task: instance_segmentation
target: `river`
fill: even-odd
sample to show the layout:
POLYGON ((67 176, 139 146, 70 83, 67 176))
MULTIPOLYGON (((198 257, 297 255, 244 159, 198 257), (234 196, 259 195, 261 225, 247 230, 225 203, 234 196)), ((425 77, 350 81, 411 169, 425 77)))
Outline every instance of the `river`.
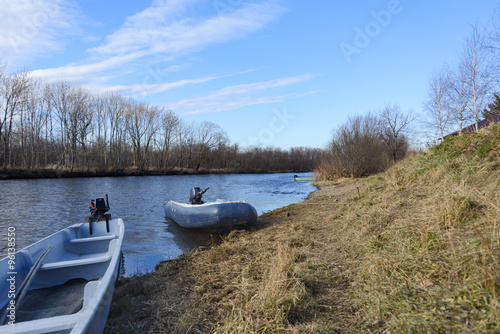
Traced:
MULTIPOLYGON (((7 229, 13 226, 16 230, 16 246, 18 250, 72 224, 84 221, 84 217, 89 214, 90 199, 109 196, 110 213, 113 218, 123 218, 126 228, 122 251, 124 259, 122 271, 122 275, 127 276, 151 272, 160 261, 172 259, 201 245, 207 245, 220 236, 199 231, 183 229, 176 224, 168 222, 164 216, 163 205, 169 200, 188 202, 190 187, 210 188, 204 195, 204 200, 208 202, 218 199, 247 201, 253 205, 259 214, 293 203, 302 201, 315 189, 310 182, 294 182, 293 173, 277 173, 275 174, 226 174, 114 177, 74 178, 11 180, 0 180, 0 259, 7 255, 7 229)), ((300 173, 299 176, 312 176, 308 173, 300 173)))

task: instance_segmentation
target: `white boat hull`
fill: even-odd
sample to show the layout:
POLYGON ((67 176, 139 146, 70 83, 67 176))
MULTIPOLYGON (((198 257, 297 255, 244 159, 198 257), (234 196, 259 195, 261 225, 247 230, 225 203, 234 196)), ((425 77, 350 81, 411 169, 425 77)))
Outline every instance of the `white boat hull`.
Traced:
MULTIPOLYGON (((12 296, 9 292, 13 290, 15 294, 20 292, 16 291, 27 276, 30 269, 46 249, 53 246, 43 261, 28 289, 27 302, 29 293, 34 296, 45 291, 57 291, 58 288, 76 281, 82 281, 82 293, 75 292, 73 298, 82 298, 80 309, 73 314, 58 314, 47 317, 43 315, 59 308, 65 308, 60 305, 48 306, 48 309, 36 310, 38 305, 26 305, 22 302, 19 309, 8 310, 7 324, 0 326, 0 333, 50 333, 60 331, 66 333, 102 333, 106 322, 118 273, 121 257, 121 250, 124 233, 124 225, 121 219, 109 220, 109 232, 107 232, 106 222, 102 221, 92 224, 93 235, 90 235, 89 224, 75 224, 23 249, 18 252, 0 260, 0 307, 4 313, 5 307, 10 307, 12 296), (14 277, 15 287, 11 285, 8 279, 14 277), (14 262, 14 267, 10 267, 9 260, 14 262), (30 320, 23 321, 23 317, 30 320)), ((43 300, 38 303, 50 305, 50 301, 43 300)))

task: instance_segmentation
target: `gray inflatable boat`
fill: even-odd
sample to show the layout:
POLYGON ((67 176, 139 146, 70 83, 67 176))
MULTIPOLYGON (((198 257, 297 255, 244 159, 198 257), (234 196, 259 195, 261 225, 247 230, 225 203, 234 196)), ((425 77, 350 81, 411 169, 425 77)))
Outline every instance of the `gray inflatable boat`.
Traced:
POLYGON ((202 200, 202 194, 208 190, 208 188, 201 192, 200 188, 192 188, 190 192, 190 203, 188 204, 171 201, 165 204, 164 208, 165 216, 179 225, 185 228, 191 228, 200 229, 212 232, 224 232, 228 231, 233 227, 243 225, 251 225, 257 221, 257 213, 254 207, 248 203, 243 201, 220 201, 205 203, 202 200))

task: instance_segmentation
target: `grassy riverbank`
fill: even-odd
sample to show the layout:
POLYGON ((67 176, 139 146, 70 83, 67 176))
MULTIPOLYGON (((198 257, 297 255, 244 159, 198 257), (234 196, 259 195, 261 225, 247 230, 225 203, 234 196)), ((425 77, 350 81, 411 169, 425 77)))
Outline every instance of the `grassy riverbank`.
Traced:
POLYGON ((161 263, 153 274, 119 280, 106 329, 107 333, 285 333, 386 332, 440 332, 473 333, 496 332, 500 330, 500 124, 475 134, 447 139, 443 144, 427 153, 409 158, 384 173, 362 179, 347 179, 317 184, 321 188, 306 201, 276 210, 262 216, 257 229, 246 232, 233 231, 219 244, 184 255, 179 259, 161 263))

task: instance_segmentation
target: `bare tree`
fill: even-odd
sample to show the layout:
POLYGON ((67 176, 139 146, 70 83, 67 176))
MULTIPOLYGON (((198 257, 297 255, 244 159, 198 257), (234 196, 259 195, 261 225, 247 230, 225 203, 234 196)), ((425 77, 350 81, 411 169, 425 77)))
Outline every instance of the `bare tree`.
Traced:
POLYGON ((26 149, 28 167, 34 170, 39 164, 39 155, 42 150, 43 152, 44 134, 46 139, 47 127, 50 116, 50 106, 43 93, 44 85, 38 81, 33 83, 27 95, 26 107, 24 111, 26 123, 22 132, 26 133, 26 139, 29 149, 26 149))
POLYGON ((12 130, 15 115, 19 112, 26 98, 26 94, 29 89, 30 79, 27 72, 22 72, 17 74, 10 76, 4 74, 1 86, 0 97, 1 108, 0 133, 0 138, 3 138, 3 146, 4 154, 3 169, 7 167, 9 159, 9 153, 12 130))
POLYGON ((451 89, 449 76, 443 71, 440 71, 433 74, 428 84, 428 92, 427 99, 424 103, 424 108, 430 117, 430 121, 426 122, 429 127, 437 129, 440 135, 441 141, 444 137, 444 133, 450 121, 449 113, 446 110, 446 100, 449 95, 451 89))
POLYGON ((494 76, 493 80, 498 90, 498 85, 500 82, 500 22, 498 13, 498 9, 493 15, 493 21, 490 29, 488 33, 489 38, 485 41, 487 50, 490 56, 488 59, 494 76))
POLYGON ((7 105, 7 99, 6 101, 7 93, 8 75, 5 66, 6 65, 0 64, 0 105, 2 114, 0 118, 0 141, 2 138, 2 132, 5 125, 7 121, 8 116, 7 105))
POLYGON ((447 95, 446 108, 448 110, 449 120, 453 130, 457 132, 461 135, 464 125, 470 121, 474 120, 473 114, 467 111, 470 110, 469 105, 472 100, 471 85, 469 85, 468 80, 469 76, 467 71, 464 71, 464 67, 460 67, 450 76, 450 85, 449 94, 447 95))
POLYGON ((145 147, 145 156, 143 161, 141 165, 142 170, 145 166, 148 160, 151 152, 149 151, 155 146, 156 142, 156 137, 158 132, 161 127, 161 118, 164 111, 163 107, 153 105, 148 106, 146 111, 147 121, 147 126, 145 136, 146 134, 146 138, 144 149, 145 147))
POLYGON ((191 158, 193 146, 194 138, 194 123, 187 123, 184 121, 180 120, 176 130, 177 144, 175 149, 177 157, 177 166, 181 170, 185 167, 190 167, 191 158))
POLYGON ((198 133, 197 137, 196 146, 198 147, 197 152, 197 161, 196 165, 195 170, 198 170, 207 152, 218 147, 222 143, 226 142, 227 140, 224 132, 220 126, 211 122, 205 121, 200 124, 198 129, 198 133))
POLYGON ((467 106, 473 116, 476 128, 476 131, 478 128, 479 116, 484 107, 487 100, 487 96, 490 92, 491 82, 492 79, 489 72, 488 67, 487 55, 485 47, 483 35, 480 32, 476 24, 467 40, 460 60, 459 69, 460 73, 464 73, 465 82, 470 90, 470 102, 467 106))
POLYGON ((62 165, 65 166, 69 165, 68 158, 69 147, 68 146, 69 141, 67 140, 68 136, 68 116, 70 105, 69 91, 70 87, 68 83, 64 82, 57 82, 47 86, 47 94, 52 107, 54 108, 55 115, 59 123, 59 138, 58 143, 61 148, 59 161, 56 166, 62 165))
MULTIPOLYGON (((91 108, 92 110, 92 98, 89 91, 82 87, 76 87, 72 89, 72 103, 70 111, 70 123, 69 134, 71 142, 71 171, 77 166, 78 143, 82 147, 84 151, 87 151, 87 137, 89 133, 88 129, 92 121, 91 108)), ((88 165, 88 156, 87 158, 87 167, 88 165)))
POLYGON ((92 120, 91 112, 92 104, 91 96, 88 90, 82 87, 72 86, 65 82, 59 82, 51 85, 49 91, 50 101, 56 112, 57 117, 59 121, 60 141, 62 147, 61 158, 59 164, 63 163, 65 167, 70 167, 71 171, 77 166, 78 144, 86 151, 86 139, 89 132, 88 130, 92 120))
POLYGON ((106 115, 106 117, 110 124, 109 131, 110 131, 109 138, 109 148, 108 146, 110 163, 114 167, 115 171, 121 168, 123 161, 124 145, 126 138, 126 119, 125 115, 129 104, 122 96, 112 93, 108 93, 103 96, 106 115))
POLYGON ((127 118, 127 128, 134 151, 134 165, 141 170, 145 167, 148 157, 148 153, 152 143, 153 138, 160 127, 160 121, 161 108, 137 103, 131 105, 126 116, 127 118))
POLYGON ((409 125, 416 120, 411 110, 407 113, 403 112, 398 104, 393 105, 388 105, 381 110, 379 116, 381 119, 381 138, 391 156, 393 163, 403 158, 405 155, 409 146, 408 139, 411 135, 409 125))
POLYGON ((106 100, 104 95, 97 95, 92 97, 92 121, 90 125, 91 138, 91 143, 93 147, 93 150, 96 155, 96 162, 101 166, 106 166, 108 163, 108 152, 107 148, 109 131, 109 125, 108 116, 106 112, 106 100))
MULTIPOLYGON (((170 157, 172 148, 176 137, 175 131, 178 129, 180 121, 179 116, 175 114, 171 111, 166 111, 162 116, 161 126, 162 130, 161 135, 163 140, 162 141, 160 157, 160 161, 159 168, 169 168, 170 157)), ((176 164, 174 162, 173 166, 176 164)))

